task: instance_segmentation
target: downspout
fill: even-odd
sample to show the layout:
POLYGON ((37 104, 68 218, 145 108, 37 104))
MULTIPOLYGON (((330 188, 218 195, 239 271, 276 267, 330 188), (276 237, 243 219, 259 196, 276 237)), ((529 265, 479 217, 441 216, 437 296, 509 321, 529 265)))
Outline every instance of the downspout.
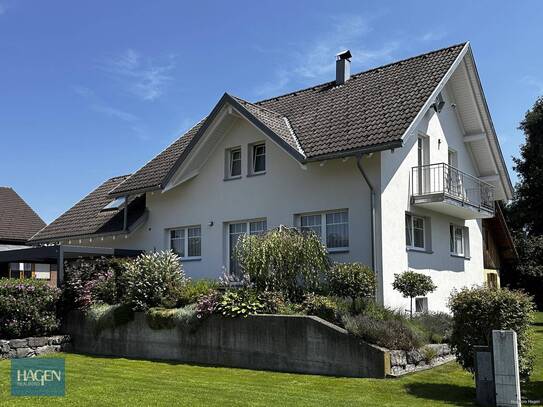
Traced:
POLYGON ((124 209, 123 228, 123 232, 127 232, 128 228, 128 219, 127 214, 128 204, 128 200, 129 196, 127 195, 125 196, 124 205, 124 209))
POLYGON ((375 191, 366 174, 361 164, 362 154, 357 157, 357 166, 364 179, 370 190, 371 202, 371 257, 372 269, 375 273, 376 267, 376 255, 375 251, 376 245, 375 240, 376 242, 375 232, 376 228, 375 223, 375 191))

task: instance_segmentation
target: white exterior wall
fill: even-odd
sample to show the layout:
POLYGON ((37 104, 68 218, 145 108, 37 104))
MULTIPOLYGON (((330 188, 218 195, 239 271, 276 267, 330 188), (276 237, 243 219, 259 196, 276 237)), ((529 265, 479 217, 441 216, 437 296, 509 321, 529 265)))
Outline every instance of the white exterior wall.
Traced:
MULTIPOLYGON (((289 155, 246 121, 238 120, 234 127, 226 134, 196 177, 166 192, 147 193, 147 203, 149 217, 146 223, 127 238, 118 237, 114 240, 107 238, 100 242, 100 246, 150 250, 161 250, 169 248, 167 230, 171 228, 197 225, 201 225, 202 243, 202 260, 184 262, 184 267, 188 275, 194 278, 218 278, 228 263, 226 232, 228 222, 267 218, 268 229, 281 225, 294 225, 294 214, 339 209, 348 209, 350 247, 348 252, 331 254, 333 261, 357 261, 371 265, 370 214, 370 197, 369 190, 357 168, 355 159, 326 161, 322 166, 318 163, 310 163, 305 170, 289 155), (247 177, 247 154, 248 144, 266 140, 266 174, 247 177), (242 146, 242 179, 224 181, 225 149, 242 146)), ((373 179, 378 180, 379 155, 363 160, 373 179)))
MULTIPOLYGON (((430 164, 443 162, 448 163, 448 148, 456 150, 458 155, 458 168, 469 174, 476 175, 472 160, 463 140, 463 136, 454 109, 447 103, 441 113, 437 114, 433 109, 429 110, 416 131, 407 140, 405 146, 392 152, 388 151, 381 153, 381 225, 379 229, 383 243, 380 255, 381 266, 383 271, 382 282, 384 289, 384 303, 388 306, 405 310, 409 309, 409 301, 392 289, 394 274, 409 270, 420 272, 431 276, 438 288, 435 292, 428 295, 428 306, 430 311, 448 311, 446 303, 452 289, 482 284, 484 278, 483 267, 482 228, 480 220, 463 220, 410 205, 410 180, 411 168, 418 165, 417 134, 429 136, 430 164), (406 250, 405 225, 405 215, 406 211, 430 218, 431 239, 432 253, 410 251, 406 250), (470 260, 451 256, 449 246, 449 223, 463 225, 469 228, 470 260)), ((447 93, 443 92, 444 99, 448 101, 447 93)))

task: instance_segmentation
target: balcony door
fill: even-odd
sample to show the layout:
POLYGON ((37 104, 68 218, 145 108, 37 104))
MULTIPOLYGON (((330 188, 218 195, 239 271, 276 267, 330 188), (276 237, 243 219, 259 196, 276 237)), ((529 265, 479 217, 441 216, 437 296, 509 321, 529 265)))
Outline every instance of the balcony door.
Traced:
POLYGON ((429 164, 430 162, 429 141, 429 137, 425 136, 419 136, 417 142, 417 157, 418 175, 417 179, 418 185, 418 190, 419 194, 431 193, 430 186, 431 184, 430 179, 431 177, 429 164))

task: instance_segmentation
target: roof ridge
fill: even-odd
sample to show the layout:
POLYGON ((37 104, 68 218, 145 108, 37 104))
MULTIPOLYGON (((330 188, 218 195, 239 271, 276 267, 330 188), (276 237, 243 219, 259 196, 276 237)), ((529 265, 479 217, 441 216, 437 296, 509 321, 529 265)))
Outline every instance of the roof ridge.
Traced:
MULTIPOLYGON (((435 50, 430 51, 410 57, 406 58, 383 65, 365 70, 351 75, 351 78, 357 77, 380 69, 387 68, 391 66, 403 63, 411 60, 423 57, 454 48, 461 46, 464 46, 470 42, 468 41, 463 42, 452 45, 435 50)), ((253 103, 259 106, 262 103, 274 100, 315 89, 329 85, 334 84, 336 80, 332 80, 320 84, 314 85, 309 87, 296 90, 281 95, 270 97, 253 103)))
POLYGON ((266 107, 259 105, 254 102, 251 102, 239 97, 232 94, 228 94, 234 98, 242 101, 258 108, 266 111, 279 117, 280 118, 286 118, 286 116, 272 110, 266 107))

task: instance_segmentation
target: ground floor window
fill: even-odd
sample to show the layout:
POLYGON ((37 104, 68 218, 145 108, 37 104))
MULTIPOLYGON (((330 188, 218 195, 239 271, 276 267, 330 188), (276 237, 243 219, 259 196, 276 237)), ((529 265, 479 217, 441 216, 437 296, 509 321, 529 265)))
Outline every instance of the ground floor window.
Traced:
POLYGON ((190 227, 179 228, 170 230, 169 234, 170 242, 170 248, 183 259, 193 258, 197 258, 201 257, 201 226, 192 226, 190 227))
POLYGON ((330 251, 339 251, 348 250, 349 246, 349 223, 347 210, 342 210, 338 211, 332 211, 320 213, 305 214, 299 215, 299 226, 301 231, 307 233, 314 233, 319 237, 330 251))
POLYGON ((235 256, 235 248, 240 237, 245 234, 248 233, 252 235, 260 235, 266 233, 267 229, 267 219, 261 219, 257 220, 236 222, 228 224, 228 244, 229 266, 229 273, 235 275, 240 275, 240 268, 235 256))
POLYGON ((417 216, 410 214, 406 214, 405 217, 406 239, 407 248, 425 250, 425 220, 423 217, 417 216))
POLYGON ((450 226, 450 251, 451 255, 459 256, 464 257, 469 257, 469 228, 452 224, 450 226))
POLYGON ((415 312, 419 313, 423 313, 428 312, 428 298, 426 297, 418 297, 420 298, 415 298, 415 312))

